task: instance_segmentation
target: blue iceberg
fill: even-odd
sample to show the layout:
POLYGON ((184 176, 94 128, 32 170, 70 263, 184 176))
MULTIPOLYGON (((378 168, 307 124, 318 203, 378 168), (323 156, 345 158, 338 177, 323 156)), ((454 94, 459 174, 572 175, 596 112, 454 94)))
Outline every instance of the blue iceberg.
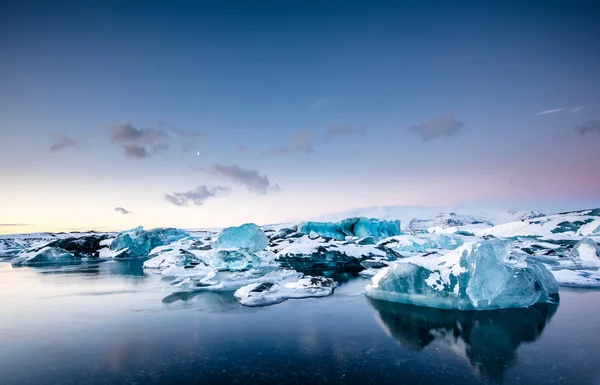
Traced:
POLYGON ((511 253, 511 241, 493 240, 479 243, 468 243, 439 257, 425 257, 417 256, 399 260, 382 270, 372 278, 372 284, 366 287, 366 294, 372 298, 429 307, 466 310, 486 310, 493 309, 527 307, 536 303, 550 301, 552 297, 558 293, 558 284, 553 276, 542 263, 527 259, 525 254, 511 253))
POLYGON ((26 265, 35 265, 58 264, 71 263, 75 261, 75 258, 73 254, 61 248, 57 247, 46 246, 44 247, 35 249, 35 248, 26 250, 22 252, 10 262, 15 266, 26 265))
POLYGON ((154 248, 165 245, 190 236, 188 232, 184 230, 173 228, 158 228, 147 231, 142 227, 138 227, 131 230, 120 233, 112 242, 110 246, 111 250, 121 252, 114 258, 146 258, 154 248))
POLYGON ((263 230, 255 224, 251 223, 247 223, 237 227, 229 227, 224 229, 219 235, 217 239, 213 242, 212 247, 216 249, 221 248, 234 248, 247 250, 251 252, 257 252, 265 249, 268 245, 268 239, 263 230))
POLYGON ((313 232, 322 237, 327 238, 331 238, 337 240, 345 240, 346 237, 361 237, 359 238, 370 237, 380 239, 402 234, 399 220, 393 221, 380 220, 372 218, 359 217, 357 218, 350 218, 337 222, 304 222, 299 225, 299 231, 305 234, 309 234, 313 232))

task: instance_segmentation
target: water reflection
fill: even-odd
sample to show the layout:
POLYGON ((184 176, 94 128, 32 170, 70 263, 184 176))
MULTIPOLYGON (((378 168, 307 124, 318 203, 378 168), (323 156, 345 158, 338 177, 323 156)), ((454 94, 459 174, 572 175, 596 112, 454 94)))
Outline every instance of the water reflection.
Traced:
POLYGON ((411 350, 420 350, 435 341, 447 345, 452 351, 468 360, 475 372, 491 382, 501 382, 506 369, 515 362, 519 345, 524 342, 532 342, 540 336, 546 324, 556 312, 558 307, 558 303, 543 303, 527 308, 484 311, 459 311, 420 307, 370 299, 370 303, 378 313, 376 316, 382 328, 404 348, 411 350))

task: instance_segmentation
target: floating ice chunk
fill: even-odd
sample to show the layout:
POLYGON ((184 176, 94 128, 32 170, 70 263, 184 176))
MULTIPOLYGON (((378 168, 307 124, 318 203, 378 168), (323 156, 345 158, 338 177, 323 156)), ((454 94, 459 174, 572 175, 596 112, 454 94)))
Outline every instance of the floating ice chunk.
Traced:
POLYGON ((73 254, 61 248, 55 247, 49 247, 47 246, 40 249, 36 249, 22 252, 10 262, 15 266, 26 265, 35 265, 52 264, 69 263, 75 261, 75 258, 73 254))
POLYGON ((114 239, 110 245, 110 249, 114 251, 123 251, 116 256, 119 258, 142 258, 147 257, 151 250, 159 246, 168 244, 189 236, 188 232, 184 230, 172 228, 158 228, 147 231, 140 227, 127 231, 121 233, 114 239))
POLYGON ((578 287, 583 288, 600 288, 600 271, 596 270, 572 270, 564 269, 562 270, 551 271, 553 275, 557 281, 561 286, 578 287))
POLYGON ((558 293, 558 285, 551 273, 539 262, 526 259, 524 255, 509 252, 511 242, 495 240, 478 243, 468 243, 440 257, 413 257, 399 260, 382 270, 373 277, 372 284, 366 287, 367 295, 373 298, 430 307, 466 310, 481 310, 530 306, 536 303, 548 301, 550 296, 558 293))
POLYGON ((171 267, 162 271, 162 275, 175 277, 171 284, 179 289, 188 290, 229 291, 234 291, 245 285, 256 283, 271 282, 278 282, 293 279, 297 279, 303 275, 293 270, 287 270, 269 267, 257 269, 253 269, 241 272, 228 272, 230 271, 219 272, 203 265, 199 265, 191 269, 184 269, 181 267, 171 267))
POLYGON ((186 250, 176 247, 162 246, 154 249, 149 255, 150 259, 144 262, 143 267, 147 269, 165 269, 171 266, 177 266, 188 267, 197 265, 204 262, 194 254, 186 250))
POLYGON ((344 240, 349 236, 363 237, 386 238, 392 236, 401 234, 400 225, 400 220, 389 221, 372 218, 370 219, 363 217, 345 219, 339 222, 304 222, 299 225, 299 231, 305 234, 309 234, 313 233, 319 236, 339 240, 344 240))
POLYGON ((219 235, 217 239, 213 243, 213 248, 219 248, 223 249, 230 248, 234 248, 245 249, 251 252, 257 252, 265 249, 268 245, 268 239, 262 229, 253 223, 248 223, 237 227, 233 227, 225 228, 219 235))
POLYGON ((386 238, 401 234, 400 226, 401 224, 399 220, 391 221, 382 220, 373 218, 370 219, 363 217, 351 218, 342 220, 339 224, 345 234, 346 233, 351 236, 362 237, 386 238))
POLYGON ((270 252, 253 253, 245 249, 228 248, 224 249, 214 249, 203 251, 193 251, 194 254, 207 265, 219 271, 240 271, 260 267, 263 263, 268 265, 275 256, 270 252))
POLYGON ((574 245, 569 254, 570 259, 571 259, 578 264, 589 267, 600 267, 600 246, 592 240, 588 238, 583 238, 578 243, 574 245))
POLYGON ((237 290, 233 295, 239 299, 241 304, 245 306, 266 306, 283 302, 289 299, 296 299, 314 297, 322 297, 332 295, 336 283, 330 278, 306 276, 297 281, 280 284, 270 282, 256 283, 244 286, 237 290))
POLYGON ((320 236, 322 237, 335 239, 338 240, 344 240, 347 235, 343 232, 341 227, 337 223, 327 222, 304 222, 299 225, 299 230, 301 233, 308 234, 310 238, 314 239, 320 236))

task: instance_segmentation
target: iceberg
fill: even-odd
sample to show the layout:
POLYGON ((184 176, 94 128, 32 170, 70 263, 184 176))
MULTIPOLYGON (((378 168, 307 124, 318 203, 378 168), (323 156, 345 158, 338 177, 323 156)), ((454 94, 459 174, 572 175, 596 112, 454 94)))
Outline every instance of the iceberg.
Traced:
POLYGON ((216 249, 226 249, 233 248, 244 249, 254 253, 265 249, 268 245, 268 239, 263 230, 255 224, 251 223, 247 223, 237 227, 230 227, 226 228, 218 235, 217 239, 213 242, 212 247, 216 249))
POLYGON ((279 284, 272 282, 254 283, 242 287, 235 292, 234 296, 239 299, 240 303, 245 306, 267 306, 283 302, 289 299, 297 299, 313 297, 322 297, 332 295, 336 283, 330 278, 306 276, 296 281, 279 284))
POLYGON ((267 262, 274 257, 266 252, 258 254, 253 253, 245 249, 227 248, 229 249, 213 249, 194 253, 207 265, 218 271, 241 271, 259 267, 263 262, 267 262))
POLYGON ((366 287, 366 294, 372 298, 429 307, 465 310, 483 310, 532 306, 534 304, 548 301, 558 293, 558 284, 553 276, 542 263, 527 259, 525 254, 510 252, 511 242, 500 240, 491 240, 478 243, 468 243, 439 257, 425 257, 417 256, 399 260, 382 270, 373 277, 372 284, 366 287))
POLYGON ((151 250, 159 246, 162 246, 190 236, 188 232, 184 230, 173 228, 158 228, 147 231, 142 227, 138 227, 128 231, 122 232, 114 239, 110 245, 111 250, 119 253, 115 255, 115 258, 144 258, 148 256, 151 250))
POLYGON ((401 224, 399 220, 391 221, 382 220, 373 218, 369 219, 364 217, 359 217, 355 218, 348 218, 336 223, 332 222, 305 222, 300 224, 298 228, 301 233, 308 234, 314 233, 322 237, 343 241, 348 237, 360 237, 358 238, 372 237, 377 239, 390 237, 396 235, 402 234, 400 227, 401 224))
POLYGON ((102 235, 90 235, 75 237, 73 236, 61 239, 57 239, 39 246, 33 246, 22 251, 11 261, 14 266, 23 265, 58 264, 72 263, 86 259, 95 259, 104 258, 101 252, 102 244, 108 239, 108 235, 104 234, 102 235))
POLYGON ((190 291, 202 290, 207 291, 234 291, 245 285, 269 282, 277 282, 299 278, 303 275, 293 270, 287 270, 270 267, 265 267, 238 272, 223 271, 219 272, 202 264, 190 269, 184 269, 181 267, 171 267, 162 271, 162 275, 166 277, 175 277, 169 284, 179 290, 190 291))
POLYGON ((589 267, 600 267, 600 247, 597 243, 592 240, 588 238, 582 238, 578 243, 574 245, 569 254, 569 258, 579 265, 589 267))
POLYGON ((18 254, 11 262, 13 266, 30 265, 58 264, 65 263, 70 263, 76 260, 73 254, 59 247, 54 247, 46 246, 38 249, 28 249, 18 254))

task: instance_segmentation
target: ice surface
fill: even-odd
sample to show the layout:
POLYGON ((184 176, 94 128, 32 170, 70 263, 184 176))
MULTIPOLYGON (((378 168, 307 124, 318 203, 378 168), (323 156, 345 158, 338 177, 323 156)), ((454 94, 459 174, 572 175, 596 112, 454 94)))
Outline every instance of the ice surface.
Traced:
POLYGON ((361 237, 386 238, 392 236, 401 234, 400 225, 400 220, 391 221, 381 220, 373 218, 369 219, 364 217, 348 218, 338 222, 304 222, 299 225, 299 231, 305 234, 309 234, 313 233, 319 236, 339 240, 344 240, 348 237, 361 237))
POLYGON ((461 236, 449 234, 425 234, 413 235, 406 234, 393 237, 387 238, 379 242, 378 245, 383 245, 394 250, 401 252, 423 253, 433 249, 442 249, 453 250, 463 244, 463 241, 461 236))
POLYGON ((279 284, 272 282, 254 283, 242 287, 235 292, 234 296, 239 299, 241 304, 247 306, 266 306, 283 302, 289 299, 296 299, 314 297, 324 297, 332 294, 336 283, 330 278, 307 276, 295 281, 279 284))
POLYGON ((390 261, 397 259, 398 255, 391 250, 387 251, 380 247, 369 245, 364 245, 332 243, 299 243, 297 244, 292 244, 277 253, 276 257, 276 261, 280 262, 284 267, 290 267, 300 270, 319 270, 342 269, 352 269, 363 270, 361 262, 367 260, 375 258, 390 261))
POLYGON ((561 270, 556 270, 551 272, 557 281, 561 286, 577 287, 582 288, 600 288, 600 271, 596 270, 576 270, 565 269, 561 270))
POLYGON ((493 240, 476 243, 468 243, 439 257, 413 257, 399 260, 379 272, 372 280, 372 284, 366 287, 367 295, 373 298, 430 307, 466 310, 481 310, 530 306, 536 303, 548 301, 550 296, 558 293, 558 285, 551 273, 539 262, 526 259, 525 254, 510 253, 511 244, 507 241, 493 240))
POLYGON ((165 245, 189 236, 190 234, 184 230, 172 228, 158 228, 147 231, 140 226, 131 230, 120 233, 112 242, 110 246, 111 250, 120 252, 115 258, 143 258, 148 256, 151 250, 159 246, 165 245))
POLYGON ((434 227, 439 227, 444 228, 471 225, 481 225, 492 226, 492 223, 483 219, 468 215, 461 215, 452 212, 448 213, 441 213, 434 218, 425 220, 417 219, 412 219, 406 229, 410 231, 425 231, 429 228, 434 227))
POLYGON ((251 223, 247 223, 237 227, 229 227, 224 229, 213 244, 212 247, 216 249, 219 248, 223 249, 232 248, 244 249, 254 253, 265 249, 268 245, 268 239, 263 230, 255 224, 251 223))
POLYGON ((530 236, 543 237, 549 239, 566 239, 578 234, 583 230, 585 232, 594 231, 595 229, 588 230, 585 226, 600 220, 600 209, 580 211, 556 214, 498 225, 487 229, 483 229, 475 232, 477 236, 491 235, 498 238, 519 237, 532 237, 530 236))

